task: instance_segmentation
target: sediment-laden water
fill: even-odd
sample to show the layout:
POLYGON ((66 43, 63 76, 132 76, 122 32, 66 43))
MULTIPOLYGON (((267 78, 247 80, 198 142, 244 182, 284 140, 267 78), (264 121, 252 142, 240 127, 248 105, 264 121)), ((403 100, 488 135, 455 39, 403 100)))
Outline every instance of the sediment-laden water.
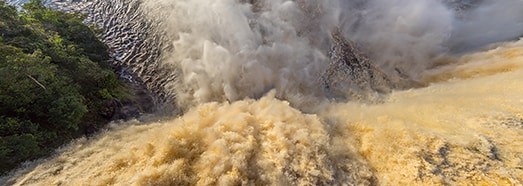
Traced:
POLYGON ((90 16, 86 22, 96 23, 107 29, 101 38, 112 48, 117 64, 127 67, 159 95, 159 103, 172 105, 176 108, 171 118, 155 122, 114 122, 102 133, 92 139, 80 139, 62 148, 51 158, 31 163, 0 180, 7 185, 494 185, 523 185, 523 41, 518 39, 523 33, 523 1, 446 1, 430 0, 312 1, 304 0, 288 1, 278 0, 256 1, 220 0, 155 0, 133 1, 112 1, 66 2, 56 8, 85 11, 90 16))

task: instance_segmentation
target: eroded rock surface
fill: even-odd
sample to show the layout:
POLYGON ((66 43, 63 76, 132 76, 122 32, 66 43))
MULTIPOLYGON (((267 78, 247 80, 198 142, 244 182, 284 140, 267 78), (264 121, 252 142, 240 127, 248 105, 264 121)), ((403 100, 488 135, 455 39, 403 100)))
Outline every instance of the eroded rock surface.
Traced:
POLYGON ((338 99, 363 98, 371 96, 380 93, 389 93, 392 89, 397 87, 395 83, 389 78, 389 75, 380 70, 380 69, 371 63, 369 59, 360 52, 352 42, 344 38, 340 31, 335 31, 332 35, 332 47, 330 53, 330 57, 331 61, 329 67, 322 77, 323 87, 328 97, 338 99))

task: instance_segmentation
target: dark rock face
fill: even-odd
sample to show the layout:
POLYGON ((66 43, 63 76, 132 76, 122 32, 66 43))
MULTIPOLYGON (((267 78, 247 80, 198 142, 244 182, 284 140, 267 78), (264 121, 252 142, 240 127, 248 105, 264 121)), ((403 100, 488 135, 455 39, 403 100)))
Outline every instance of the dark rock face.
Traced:
POLYGON ((332 47, 330 53, 330 57, 331 61, 329 67, 322 77, 323 88, 329 98, 340 99, 349 99, 354 98, 358 99, 367 97, 370 95, 378 93, 389 93, 395 86, 391 79, 383 72, 371 63, 368 58, 363 55, 355 46, 352 42, 344 38, 339 31, 332 32, 332 47))
POLYGON ((132 118, 136 118, 145 113, 151 113, 155 112, 157 108, 155 100, 157 96, 144 85, 144 83, 132 73, 128 72, 125 68, 120 70, 119 74, 120 78, 124 79, 127 83, 129 89, 129 93, 133 96, 130 99, 119 102, 117 108, 113 114, 111 120, 128 120, 132 118))
POLYGON ((88 126, 84 129, 84 134, 86 137, 90 137, 97 133, 99 129, 95 126, 97 125, 92 124, 88 126))
MULTIPOLYGON (((135 118, 141 118, 144 114, 148 114, 156 112, 158 108, 155 101, 156 95, 146 87, 142 81, 133 74, 129 72, 124 69, 122 69, 117 73, 122 80, 126 82, 127 92, 129 95, 123 99, 119 100, 114 99, 106 100, 103 106, 103 112, 99 116, 103 117, 106 121, 113 120, 111 121, 120 120, 126 121, 135 118)), ((103 125, 93 123, 89 125, 82 129, 86 137, 91 137, 96 134, 103 125)))

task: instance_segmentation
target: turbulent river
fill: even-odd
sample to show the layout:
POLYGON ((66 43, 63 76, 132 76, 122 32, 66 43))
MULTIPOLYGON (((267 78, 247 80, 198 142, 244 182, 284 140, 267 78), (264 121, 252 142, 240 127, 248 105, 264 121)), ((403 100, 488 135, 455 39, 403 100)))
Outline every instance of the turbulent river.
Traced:
POLYGON ((106 31, 99 37, 112 48, 116 64, 127 68, 159 96, 157 107, 173 116, 152 121, 136 120, 112 123, 100 134, 90 139, 79 139, 60 149, 51 158, 26 163, 24 167, 0 179, 5 185, 523 185, 523 40, 518 39, 523 33, 523 1, 465 0, 336 0, 325 1, 305 0, 141 0, 89 1, 45 1, 49 6, 66 11, 81 11, 89 15, 86 22, 100 25, 106 31))

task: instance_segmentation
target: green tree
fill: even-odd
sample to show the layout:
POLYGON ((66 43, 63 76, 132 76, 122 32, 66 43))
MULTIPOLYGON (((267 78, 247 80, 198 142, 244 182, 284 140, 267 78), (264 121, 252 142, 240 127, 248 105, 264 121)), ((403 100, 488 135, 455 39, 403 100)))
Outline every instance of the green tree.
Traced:
POLYGON ((107 62, 109 58, 106 46, 98 40, 92 29, 82 23, 84 16, 78 13, 70 14, 51 10, 43 6, 40 0, 34 0, 25 5, 20 14, 17 9, 0 1, 0 157, 0 174, 15 167, 21 162, 50 154, 55 148, 83 134, 82 129, 90 125, 101 125, 107 123, 112 112, 118 104, 113 104, 124 98, 126 88, 123 83, 119 81, 107 62))

